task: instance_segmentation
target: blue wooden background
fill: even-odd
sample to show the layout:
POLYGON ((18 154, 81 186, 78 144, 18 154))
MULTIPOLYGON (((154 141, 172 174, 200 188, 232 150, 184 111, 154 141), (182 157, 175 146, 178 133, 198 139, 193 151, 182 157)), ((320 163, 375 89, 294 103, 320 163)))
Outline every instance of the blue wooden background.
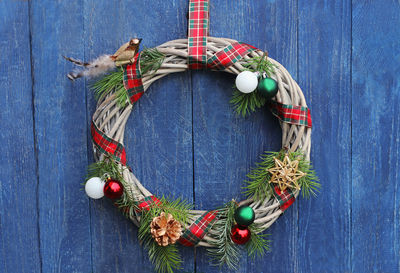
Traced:
MULTIPOLYGON (((400 66, 400 2, 393 0, 267 0, 211 0, 211 36, 230 37, 267 50, 288 69, 303 89, 312 112, 314 125, 312 159, 324 187, 318 197, 309 201, 302 198, 269 229, 272 251, 263 258, 253 261, 244 256, 237 272, 400 272, 400 204, 399 152, 400 122, 399 116, 400 66)), ((93 201, 87 198, 81 187, 88 164, 93 161, 88 126, 95 103, 86 81, 70 82, 65 75, 72 68, 60 55, 79 57, 89 60, 103 53, 112 53, 124 42, 136 35, 142 38, 145 46, 152 47, 172 39, 185 37, 188 0, 161 1, 151 0, 114 1, 104 0, 65 1, 0 1, 0 207, 0 272, 153 272, 146 253, 139 246, 136 228, 118 212, 108 200, 93 201)), ((135 107, 129 122, 126 137, 128 160, 138 178, 154 193, 181 195, 194 202, 196 208, 211 209, 234 197, 240 197, 240 184, 262 150, 277 150, 280 145, 280 131, 278 123, 265 108, 246 119, 236 118, 228 102, 234 77, 222 73, 188 72, 170 76, 155 83, 135 107)), ((183 272, 229 272, 209 265, 204 249, 183 248, 184 265, 183 272)))

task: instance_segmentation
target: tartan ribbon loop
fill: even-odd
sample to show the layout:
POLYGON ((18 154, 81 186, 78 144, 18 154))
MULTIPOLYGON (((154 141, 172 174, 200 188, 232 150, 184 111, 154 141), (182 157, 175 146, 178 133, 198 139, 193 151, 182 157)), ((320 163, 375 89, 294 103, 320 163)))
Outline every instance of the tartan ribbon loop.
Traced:
POLYGON ((284 211, 293 204, 296 198, 294 192, 292 192, 290 188, 288 188, 282 191, 280 189, 278 186, 274 186, 273 189, 273 194, 280 204, 280 208, 283 212, 284 211))
POLYGON ((280 103, 275 101, 270 101, 269 106, 272 114, 279 118, 283 122, 284 122, 296 125, 302 125, 311 128, 312 126, 312 121, 310 112, 309 108, 302 106, 289 105, 280 103))
POLYGON ((209 25, 209 0, 189 0, 189 10, 188 33, 188 63, 189 69, 201 69, 206 68, 207 64, 207 40, 209 25))
POLYGON ((126 165, 126 153, 125 149, 123 145, 117 141, 109 137, 102 131, 98 128, 94 121, 92 121, 91 126, 91 134, 93 142, 97 149, 101 152, 105 154, 111 155, 114 159, 124 165, 126 165))
POLYGON ((137 205, 138 205, 138 212, 145 210, 149 211, 152 206, 156 206, 160 204, 161 201, 156 197, 152 195, 151 196, 147 196, 140 200, 137 205))
POLYGON ((234 42, 221 50, 217 52, 211 57, 207 61, 207 68, 217 70, 223 70, 227 68, 235 63, 251 52, 258 49, 250 45, 242 42, 234 42))
POLYGON ((218 210, 213 210, 215 211, 210 211, 205 213, 198 218, 196 220, 189 228, 184 231, 179 240, 180 243, 185 246, 193 246, 197 245, 200 241, 207 233, 218 219, 217 216, 218 210))
POLYGON ((129 64, 124 67, 124 73, 123 82, 124 86, 127 91, 131 104, 133 104, 141 98, 144 93, 144 89, 141 76, 140 67, 140 57, 139 52, 138 52, 135 57, 135 61, 133 63, 129 64))
POLYGON ((189 0, 188 27, 188 65, 189 69, 208 69, 223 70, 236 62, 252 51, 257 48, 244 43, 235 42, 216 53, 210 58, 207 57, 207 38, 209 34, 209 0, 189 0))

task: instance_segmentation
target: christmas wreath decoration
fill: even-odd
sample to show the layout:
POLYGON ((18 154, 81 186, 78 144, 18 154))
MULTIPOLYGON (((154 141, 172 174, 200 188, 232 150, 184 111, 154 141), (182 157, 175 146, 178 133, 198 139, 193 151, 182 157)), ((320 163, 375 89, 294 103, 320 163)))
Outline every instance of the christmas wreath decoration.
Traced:
POLYGON ((310 164, 311 133, 312 121, 303 93, 286 69, 266 53, 250 45, 232 39, 208 37, 209 5, 208 0, 189 0, 189 11, 188 38, 170 41, 154 48, 147 48, 139 52, 141 39, 132 39, 111 55, 104 55, 89 63, 66 57, 70 61, 84 68, 67 74, 71 81, 83 76, 92 77, 103 75, 93 86, 98 104, 91 123, 91 131, 96 162, 89 167, 85 189, 89 197, 96 199, 105 196, 113 200, 115 204, 139 229, 139 239, 148 250, 150 259, 158 272, 172 272, 180 267, 181 261, 176 242, 186 246, 206 246, 212 259, 218 265, 226 264, 233 269, 238 264, 238 245, 245 245, 250 256, 262 255, 268 248, 269 241, 263 233, 296 199, 300 191, 307 197, 315 194, 319 187, 315 173, 310 164), (154 196, 141 184, 127 164, 126 153, 123 143, 125 126, 134 105, 153 82, 171 73, 182 72, 188 69, 203 69, 223 71, 237 75, 231 103, 238 114, 245 116, 263 106, 268 106, 274 115, 279 118, 282 131, 282 150, 277 152, 264 152, 260 161, 249 173, 245 182, 244 193, 248 198, 240 202, 233 200, 212 211, 192 210, 192 205, 185 200, 154 196))

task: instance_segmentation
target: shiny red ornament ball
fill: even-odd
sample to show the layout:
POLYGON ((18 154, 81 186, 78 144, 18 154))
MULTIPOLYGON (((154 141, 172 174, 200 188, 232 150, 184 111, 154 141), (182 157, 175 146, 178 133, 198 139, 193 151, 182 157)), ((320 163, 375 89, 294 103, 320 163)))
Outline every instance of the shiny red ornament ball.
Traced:
POLYGON ((104 186, 104 195, 109 198, 112 199, 116 199, 121 198, 121 197, 123 194, 123 188, 122 184, 119 181, 111 179, 107 181, 104 186))
POLYGON ((246 227, 244 226, 234 225, 231 231, 231 238, 234 243, 242 245, 248 242, 251 236, 251 231, 246 227))

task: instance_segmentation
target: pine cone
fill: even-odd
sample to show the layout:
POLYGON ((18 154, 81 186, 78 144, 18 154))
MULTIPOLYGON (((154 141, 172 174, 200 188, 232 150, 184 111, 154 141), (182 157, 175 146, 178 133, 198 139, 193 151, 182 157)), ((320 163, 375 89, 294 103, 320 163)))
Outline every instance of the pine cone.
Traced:
POLYGON ((181 224, 173 218, 173 216, 169 213, 167 217, 163 211, 158 217, 154 217, 150 225, 151 231, 152 236, 155 240, 160 246, 166 246, 169 244, 174 244, 180 237, 182 233, 181 228, 181 224))

